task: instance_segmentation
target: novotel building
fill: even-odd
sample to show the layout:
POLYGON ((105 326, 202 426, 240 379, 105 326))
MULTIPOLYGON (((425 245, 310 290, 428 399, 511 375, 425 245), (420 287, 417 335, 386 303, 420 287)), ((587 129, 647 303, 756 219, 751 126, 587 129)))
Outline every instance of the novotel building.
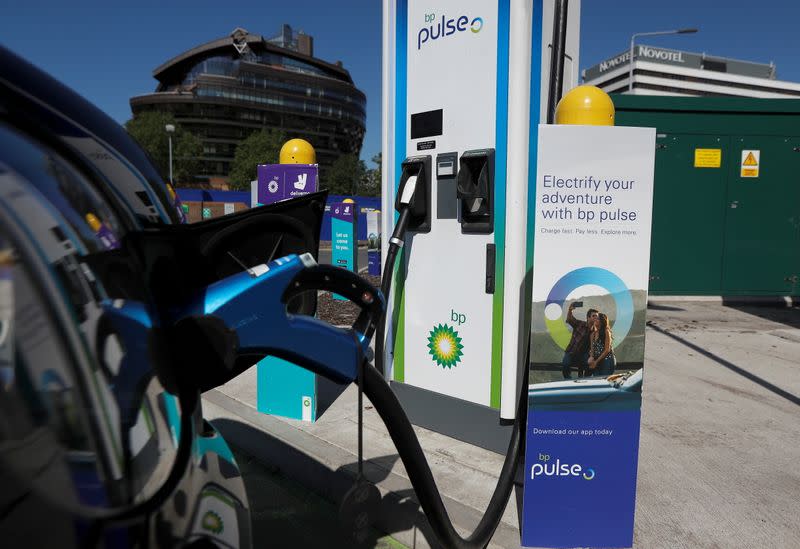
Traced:
POLYGON ((586 69, 582 73, 583 83, 599 87, 608 93, 629 93, 641 95, 694 96, 727 96, 769 98, 800 98, 800 83, 777 80, 775 65, 713 56, 703 53, 694 53, 637 44, 634 49, 632 79, 630 53, 626 51, 586 69))

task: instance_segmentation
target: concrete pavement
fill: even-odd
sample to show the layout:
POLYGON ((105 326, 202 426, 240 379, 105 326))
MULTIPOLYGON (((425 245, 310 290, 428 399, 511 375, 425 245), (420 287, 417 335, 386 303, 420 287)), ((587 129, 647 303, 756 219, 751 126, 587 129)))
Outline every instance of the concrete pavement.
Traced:
MULTIPOLYGON (((735 308, 712 302, 668 302, 654 302, 649 309, 635 537, 635 547, 800 547, 800 421, 800 309, 769 309, 743 305, 735 308)), ((226 385, 204 395, 205 413, 231 442, 259 460, 279 467, 283 474, 307 486, 329 501, 338 502, 353 480, 356 464, 356 391, 350 386, 315 425, 262 415, 255 410, 255 372, 253 368, 226 385)), ((495 485, 503 457, 418 427, 417 432, 454 523, 465 532, 476 526, 495 485)), ((380 419, 365 399, 365 428, 366 476, 377 484, 383 496, 375 527, 411 547, 427 547, 433 543, 401 463, 380 419)), ((519 547, 518 507, 522 489, 518 487, 492 543, 493 547, 519 547)))
POLYGON ((715 304, 669 302, 648 311, 651 327, 647 334, 645 389, 642 425, 635 542, 639 547, 800 547, 800 474, 796 465, 800 456, 800 309, 775 310, 751 306, 725 307, 715 304))
MULTIPOLYGON (((252 522, 253 546, 257 548, 268 547, 317 547, 340 548, 352 547, 352 543, 339 530, 337 506, 321 497, 301 484, 286 477, 276 467, 268 465, 236 449, 234 453, 244 481, 249 500, 252 522)), ((366 544, 379 549, 404 549, 402 545, 372 528, 367 534, 366 544)))

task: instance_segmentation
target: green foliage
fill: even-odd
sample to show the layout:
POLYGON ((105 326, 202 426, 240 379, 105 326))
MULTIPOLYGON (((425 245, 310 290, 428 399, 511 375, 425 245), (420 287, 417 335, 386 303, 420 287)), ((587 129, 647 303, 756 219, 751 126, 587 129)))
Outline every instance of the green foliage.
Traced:
POLYGON ((285 135, 277 130, 267 130, 263 129, 253 133, 238 145, 231 166, 229 188, 239 190, 249 190, 251 181, 257 179, 257 164, 278 164, 280 150, 286 139, 285 135))
POLYGON ((189 183, 193 181, 200 168, 200 158, 202 154, 202 143, 198 138, 181 127, 170 113, 147 111, 139 114, 125 124, 125 128, 128 132, 149 155, 166 181, 169 173, 169 137, 165 128, 168 123, 175 126, 175 131, 172 135, 173 155, 173 177, 176 184, 189 183))
POLYGON ((382 160, 382 153, 379 152, 371 158, 371 162, 375 163, 376 167, 367 171, 365 182, 359 194, 363 196, 381 196, 382 160))
POLYGON ((354 154, 347 154, 339 157, 330 168, 326 170, 320 180, 320 187, 328 189, 333 194, 346 195, 350 196, 359 194, 361 191, 366 179, 367 170, 365 164, 354 154))
POLYGON ((194 135, 186 131, 176 132, 177 136, 173 141, 173 171, 174 169, 173 177, 176 184, 183 183, 189 183, 193 181, 201 169, 201 159, 203 151, 202 141, 194 135))

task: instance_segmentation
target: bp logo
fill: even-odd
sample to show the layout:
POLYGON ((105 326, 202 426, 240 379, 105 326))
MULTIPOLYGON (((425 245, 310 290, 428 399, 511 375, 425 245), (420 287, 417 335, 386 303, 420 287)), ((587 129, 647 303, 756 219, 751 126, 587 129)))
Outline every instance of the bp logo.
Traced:
POLYGON ((566 313, 564 304, 574 291, 584 286, 598 288, 613 297, 616 314, 608 316, 615 319, 612 323, 614 332, 615 346, 619 344, 627 335, 631 327, 634 314, 633 298, 630 291, 622 280, 614 273, 605 269, 597 267, 584 267, 569 272, 563 276, 555 283, 548 296, 545 307, 545 322, 548 331, 554 342, 562 349, 566 349, 571 337, 571 331, 565 321, 566 313))
POLYGON ((215 534, 221 534, 224 529, 224 524, 222 518, 218 514, 213 511, 209 510, 204 515, 201 522, 202 528, 215 534))
POLYGON ((461 361, 463 345, 461 344, 462 338, 460 338, 458 332, 450 326, 446 324, 440 324, 429 332, 428 343, 429 353, 432 357, 433 361, 442 367, 450 369, 455 366, 461 361))

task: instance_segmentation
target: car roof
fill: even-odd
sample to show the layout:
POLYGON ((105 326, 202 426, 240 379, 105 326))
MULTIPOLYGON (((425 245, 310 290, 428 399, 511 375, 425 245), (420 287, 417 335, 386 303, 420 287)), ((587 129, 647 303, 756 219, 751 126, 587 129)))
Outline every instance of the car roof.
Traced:
POLYGON ((95 172, 99 187, 116 209, 125 209, 138 227, 182 222, 183 218, 162 177, 145 152, 120 125, 80 95, 7 49, 0 47, 0 116, 16 126, 41 139, 62 152, 68 151, 95 172))

